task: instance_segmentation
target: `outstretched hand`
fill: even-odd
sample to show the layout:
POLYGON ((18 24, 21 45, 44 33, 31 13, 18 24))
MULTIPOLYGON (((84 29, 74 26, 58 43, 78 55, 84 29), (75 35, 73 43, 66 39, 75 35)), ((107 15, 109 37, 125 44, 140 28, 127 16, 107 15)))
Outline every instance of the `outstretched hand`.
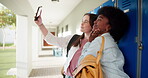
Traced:
POLYGON ((35 22, 39 27, 42 23, 42 20, 41 15, 42 11, 40 11, 40 14, 37 18, 39 19, 35 20, 35 22))

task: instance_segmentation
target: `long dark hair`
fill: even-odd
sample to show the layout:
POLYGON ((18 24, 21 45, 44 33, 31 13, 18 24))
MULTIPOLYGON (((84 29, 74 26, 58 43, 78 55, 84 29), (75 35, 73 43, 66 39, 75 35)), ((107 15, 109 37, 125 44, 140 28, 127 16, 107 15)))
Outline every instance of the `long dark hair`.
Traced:
MULTIPOLYGON (((84 14, 84 16, 87 15, 90 17, 89 20, 90 25, 93 29, 94 22, 97 18, 97 15, 95 14, 88 13, 84 14)), ((83 39, 84 39, 85 35, 84 33, 81 35, 80 36, 73 44, 74 47, 79 46, 77 45, 81 46, 80 40, 83 39)))

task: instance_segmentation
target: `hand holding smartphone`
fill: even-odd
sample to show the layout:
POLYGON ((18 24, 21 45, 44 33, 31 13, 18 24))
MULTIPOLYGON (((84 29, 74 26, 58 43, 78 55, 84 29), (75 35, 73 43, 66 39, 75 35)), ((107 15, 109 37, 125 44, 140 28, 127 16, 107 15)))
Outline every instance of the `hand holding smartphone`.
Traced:
POLYGON ((42 8, 41 10, 42 6, 39 6, 36 13, 34 20, 35 21, 37 21, 42 10, 42 8))

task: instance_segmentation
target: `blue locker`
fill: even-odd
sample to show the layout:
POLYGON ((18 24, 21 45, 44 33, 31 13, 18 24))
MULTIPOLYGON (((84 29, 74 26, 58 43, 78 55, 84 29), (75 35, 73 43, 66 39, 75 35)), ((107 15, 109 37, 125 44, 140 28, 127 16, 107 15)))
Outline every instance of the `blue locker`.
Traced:
POLYGON ((97 12, 100 8, 100 6, 94 9, 94 10, 89 12, 89 13, 96 14, 97 14, 97 12))
POLYGON ((142 55, 142 59, 141 72, 141 78, 148 78, 148 73, 147 75, 148 67, 148 59, 147 61, 148 55, 148 34, 147 36, 148 30, 148 6, 147 8, 148 4, 148 0, 143 0, 142 5, 142 40, 143 46, 142 55))
POLYGON ((137 0, 110 0, 106 2, 92 11, 90 12, 96 14, 99 9, 104 6, 115 6, 115 5, 119 8, 127 13, 128 16, 130 21, 130 26, 128 31, 123 38, 119 41, 118 45, 121 50, 122 51, 125 58, 125 60, 124 71, 132 78, 136 78, 137 76, 137 53, 138 55, 137 46, 138 46, 136 40, 138 39, 136 39, 138 35, 138 19, 137 21, 138 17, 138 2, 137 0), (116 2, 114 1, 118 1, 117 4, 117 6, 116 3, 116 2))
POLYGON ((126 11, 127 14, 129 18, 130 22, 130 26, 128 31, 122 39, 120 40, 118 46, 119 44, 119 47, 123 53, 124 57, 125 57, 125 61, 124 70, 131 78, 136 78, 137 72, 137 44, 136 39, 138 32, 137 33, 138 25, 138 19, 137 21, 138 15, 138 9, 137 0, 118 0, 118 8, 119 8, 124 11, 126 11))
POLYGON ((115 2, 115 0, 110 0, 106 2, 101 5, 102 7, 105 6, 114 6, 115 2))
POLYGON ((101 5, 93 10, 93 11, 88 12, 90 13, 97 14, 97 12, 101 7, 106 6, 114 6, 115 2, 116 1, 110 0, 106 2, 101 5))

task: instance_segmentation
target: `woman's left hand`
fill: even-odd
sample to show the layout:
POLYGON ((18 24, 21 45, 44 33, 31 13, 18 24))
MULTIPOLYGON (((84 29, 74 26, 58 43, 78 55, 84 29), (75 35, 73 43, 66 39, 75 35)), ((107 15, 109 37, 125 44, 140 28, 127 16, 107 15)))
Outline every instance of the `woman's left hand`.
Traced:
POLYGON ((97 37, 101 35, 103 33, 99 30, 101 29, 97 29, 97 30, 92 31, 92 33, 91 33, 89 38, 89 42, 91 42, 97 37))

